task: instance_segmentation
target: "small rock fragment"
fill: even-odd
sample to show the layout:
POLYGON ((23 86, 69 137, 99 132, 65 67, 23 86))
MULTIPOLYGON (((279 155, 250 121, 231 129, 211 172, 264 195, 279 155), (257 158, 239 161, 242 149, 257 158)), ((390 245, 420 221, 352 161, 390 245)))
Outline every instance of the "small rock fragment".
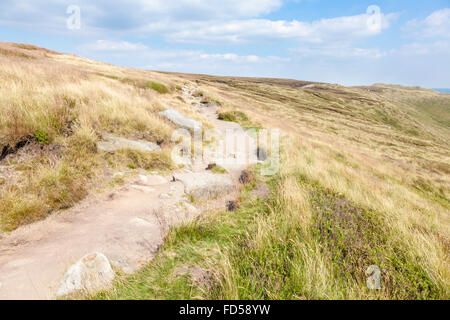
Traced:
POLYGON ((247 170, 243 170, 240 175, 239 180, 240 183, 243 184, 248 184, 254 182, 254 177, 252 173, 247 170))
POLYGON ((206 169, 207 170, 211 170, 217 166, 216 163, 212 163, 208 164, 208 165, 206 169))
POLYGON ((240 202, 236 201, 231 200, 233 201, 228 201, 226 206, 228 211, 232 211, 230 212, 236 211, 239 207, 239 203, 240 202))

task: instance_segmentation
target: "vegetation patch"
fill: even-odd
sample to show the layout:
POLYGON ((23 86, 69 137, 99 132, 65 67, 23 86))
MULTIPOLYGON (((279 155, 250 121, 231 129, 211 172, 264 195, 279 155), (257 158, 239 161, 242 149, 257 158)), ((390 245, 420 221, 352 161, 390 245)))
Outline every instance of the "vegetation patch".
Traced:
POLYGON ((169 91, 165 85, 161 83, 151 81, 147 84, 148 88, 149 88, 162 94, 165 94, 169 92, 169 91))
POLYGON ((312 233, 324 247, 333 264, 333 268, 347 281, 355 281, 364 286, 367 278, 366 271, 369 266, 376 265, 381 269, 381 287, 387 296, 396 299, 435 299, 442 295, 442 291, 432 280, 422 267, 418 258, 406 252, 401 243, 395 243, 389 229, 382 220, 379 213, 356 206, 344 197, 328 189, 324 190, 315 186, 311 191, 311 200, 314 213, 312 233))
POLYGON ((2 48, 0 48, 0 54, 4 56, 24 58, 27 59, 36 59, 36 57, 24 53, 20 51, 14 50, 10 50, 2 48))
POLYGON ((37 140, 39 144, 43 144, 45 145, 49 144, 49 137, 47 132, 42 130, 36 130, 34 136, 37 140))
POLYGON ((43 167, 32 180, 32 183, 24 187, 18 186, 11 186, 5 190, 0 198, 0 220, 3 230, 9 231, 14 229, 21 225, 30 223, 43 218, 50 212, 54 210, 68 208, 78 201, 85 197, 87 193, 85 179, 77 169, 62 163, 55 168, 49 167, 43 167))
POLYGON ((220 112, 218 115, 218 119, 224 121, 234 122, 238 122, 239 123, 248 121, 249 119, 246 114, 240 111, 232 111, 228 112, 220 112))
POLYGON ((171 156, 169 152, 145 152, 133 149, 123 149, 117 151, 112 154, 108 154, 107 159, 110 164, 114 166, 125 166, 131 169, 135 169, 140 168, 147 170, 169 170, 174 168, 171 156))
POLYGON ((219 174, 226 174, 229 172, 226 169, 221 166, 217 165, 213 166, 210 170, 212 173, 219 174))

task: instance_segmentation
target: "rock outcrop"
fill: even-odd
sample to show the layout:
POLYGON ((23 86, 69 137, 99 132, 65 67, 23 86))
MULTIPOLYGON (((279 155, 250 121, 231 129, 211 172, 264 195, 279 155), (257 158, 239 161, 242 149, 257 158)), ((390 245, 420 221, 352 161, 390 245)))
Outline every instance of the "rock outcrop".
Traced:
POLYGON ((194 131, 201 130, 201 125, 199 122, 192 119, 186 117, 177 111, 173 109, 168 109, 166 110, 159 113, 159 114, 167 119, 173 123, 177 128, 181 128, 194 131))
POLYGON ((98 148, 100 151, 111 152, 121 149, 126 148, 134 149, 142 151, 151 152, 155 151, 160 152, 161 148, 156 144, 148 141, 140 140, 133 140, 120 137, 110 134, 103 134, 103 140, 97 143, 98 148))
POLYGON ((101 253, 91 253, 83 257, 68 269, 62 280, 56 296, 66 296, 81 290, 91 293, 93 293, 100 290, 107 289, 114 279, 116 277, 106 256, 101 253))
POLYGON ((236 187, 235 186, 232 179, 227 175, 218 175, 210 173, 183 173, 174 175, 175 180, 181 181, 185 188, 185 193, 195 198, 201 200, 207 199, 214 198, 225 195, 234 191, 236 187))

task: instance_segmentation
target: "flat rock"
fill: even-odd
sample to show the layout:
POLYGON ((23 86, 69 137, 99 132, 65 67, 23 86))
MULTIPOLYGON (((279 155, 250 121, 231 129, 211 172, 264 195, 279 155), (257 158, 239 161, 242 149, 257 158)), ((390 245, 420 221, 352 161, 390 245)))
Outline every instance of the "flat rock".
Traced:
POLYGON ((156 190, 152 188, 147 186, 137 185, 132 185, 131 187, 137 190, 144 192, 146 192, 150 193, 155 191, 156 190))
POLYGON ((210 173, 185 173, 173 175, 175 179, 182 182, 185 188, 185 193, 197 199, 210 199, 215 198, 219 196, 229 194, 235 190, 235 186, 232 180, 229 176, 225 175, 218 175, 210 173))
POLYGON ((141 184, 147 186, 156 186, 166 184, 168 181, 163 177, 159 175, 155 175, 151 174, 153 175, 139 175, 139 184, 141 184))
POLYGON ((101 290, 107 289, 115 278, 115 274, 106 256, 101 253, 96 252, 96 253, 87 254, 68 269, 62 280, 56 296, 65 296, 81 290, 86 291, 90 293, 94 293, 101 290))
POLYGON ((159 114, 167 119, 177 126, 178 128, 182 128, 190 130, 201 130, 201 125, 198 121, 188 118, 184 116, 176 110, 172 109, 168 109, 166 110, 159 113, 159 114))
POLYGON ((156 144, 148 141, 140 140, 133 140, 109 134, 103 134, 104 140, 98 142, 97 144, 99 151, 112 152, 121 149, 127 148, 134 149, 142 151, 151 152, 155 151, 160 152, 161 148, 156 144))

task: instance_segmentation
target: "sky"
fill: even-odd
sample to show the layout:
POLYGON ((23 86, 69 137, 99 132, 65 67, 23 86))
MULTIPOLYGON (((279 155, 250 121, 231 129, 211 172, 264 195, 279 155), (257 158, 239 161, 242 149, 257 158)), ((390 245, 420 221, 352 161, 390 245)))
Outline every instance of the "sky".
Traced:
POLYGON ((0 41, 29 43, 59 51, 124 66, 154 70, 222 75, 288 78, 351 85, 369 85, 375 83, 388 83, 438 88, 450 88, 450 0, 370 0, 178 0, 68 0, 0 0, 0 41))

